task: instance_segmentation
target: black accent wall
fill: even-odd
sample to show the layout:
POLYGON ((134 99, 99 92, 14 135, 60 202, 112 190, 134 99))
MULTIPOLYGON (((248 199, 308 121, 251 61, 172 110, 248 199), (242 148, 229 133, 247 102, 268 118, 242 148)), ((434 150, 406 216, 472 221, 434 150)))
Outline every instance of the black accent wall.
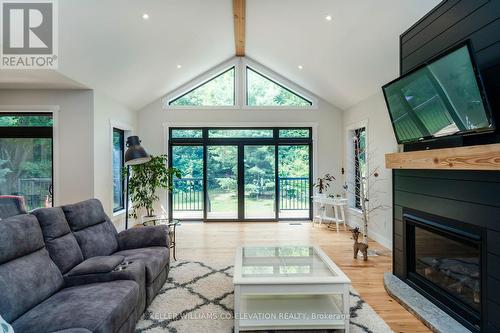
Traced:
MULTIPOLYGON (((484 261, 488 272, 482 290, 482 332, 500 332, 500 172, 488 171, 449 171, 427 170, 393 170, 394 221, 393 226, 393 273, 402 279, 406 278, 403 212, 408 208, 440 216, 483 228, 486 239, 486 251, 484 261)), ((450 48, 470 38, 497 125, 497 131, 493 134, 465 137, 462 145, 486 144, 500 141, 500 0, 445 0, 400 36, 400 69, 403 74, 450 48)))
POLYGON ((464 137, 463 145, 474 145, 484 143, 500 142, 500 0, 445 0, 400 36, 400 73, 404 74, 450 48, 466 40, 470 40, 473 48, 478 66, 485 85, 486 91, 497 125, 496 134, 464 137))

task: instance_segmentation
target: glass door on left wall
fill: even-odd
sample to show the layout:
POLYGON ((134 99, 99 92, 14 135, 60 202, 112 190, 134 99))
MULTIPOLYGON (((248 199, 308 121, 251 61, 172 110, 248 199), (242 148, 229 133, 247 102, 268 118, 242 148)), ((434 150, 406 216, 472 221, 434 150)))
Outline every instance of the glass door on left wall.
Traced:
POLYGON ((53 121, 52 114, 46 113, 0 113, 0 206, 20 203, 29 211, 39 208, 53 206, 53 121))

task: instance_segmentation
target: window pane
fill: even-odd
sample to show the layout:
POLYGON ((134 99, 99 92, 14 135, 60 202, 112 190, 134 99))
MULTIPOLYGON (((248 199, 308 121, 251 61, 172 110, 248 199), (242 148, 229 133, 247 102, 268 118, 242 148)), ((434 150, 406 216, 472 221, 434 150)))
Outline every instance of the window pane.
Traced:
POLYGON ((203 187, 203 146, 172 146, 172 166, 182 171, 182 178, 174 178, 172 196, 173 218, 186 219, 203 219, 204 198, 203 187))
POLYGON ((226 130, 225 128, 221 130, 209 130, 208 134, 209 138, 273 138, 273 130, 269 129, 236 129, 234 130, 230 129, 226 130))
POLYGON ((366 130, 364 127, 354 131, 355 139, 354 149, 355 167, 355 202, 356 208, 362 209, 361 200, 361 184, 363 184, 364 191, 364 195, 366 195, 366 176, 367 172, 366 167, 366 130))
POLYGON ((115 212, 124 209, 124 193, 123 188, 124 180, 122 172, 124 165, 124 132, 118 129, 113 129, 113 191, 113 209, 115 212))
POLYGON ((279 137, 282 138, 309 138, 310 132, 310 130, 306 129, 287 129, 281 130, 280 128, 279 133, 279 137))
POLYGON ((308 145, 292 145, 288 146, 279 146, 278 151, 279 192, 279 218, 309 218, 309 210, 310 196, 309 191, 310 187, 309 176, 309 172, 310 168, 309 163, 310 158, 308 145))
POLYGON ((232 106, 235 104, 234 99, 235 92, 234 83, 235 70, 234 67, 217 76, 209 81, 179 97, 169 102, 169 105, 176 106, 232 106))
POLYGON ((182 130, 173 129, 171 133, 171 138, 202 138, 202 131, 201 129, 185 130, 184 129, 182 130))
POLYGON ((207 146, 207 219, 238 219, 238 146, 207 146))
POLYGON ((0 127, 53 127, 53 122, 52 115, 7 115, 9 114, 3 115, 0 114, 0 127))
POLYGON ((301 106, 305 107, 313 105, 312 103, 306 99, 292 92, 288 89, 260 74, 248 67, 247 68, 247 102, 248 106, 301 106))
POLYGON ((245 217, 250 219, 254 218, 258 219, 263 218, 275 218, 275 145, 252 145, 244 147, 244 195, 245 217))
POLYGON ((9 202, 16 201, 23 202, 28 211, 39 208, 52 206, 52 196, 51 192, 52 180, 52 139, 48 138, 0 138, 0 204, 9 205, 9 202))

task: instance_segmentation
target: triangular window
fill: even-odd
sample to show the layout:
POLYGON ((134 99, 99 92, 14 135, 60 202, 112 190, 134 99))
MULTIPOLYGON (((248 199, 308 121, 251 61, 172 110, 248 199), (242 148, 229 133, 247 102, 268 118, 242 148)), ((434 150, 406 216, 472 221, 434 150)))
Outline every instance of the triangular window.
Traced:
POLYGON ((246 67, 246 92, 247 106, 252 107, 268 107, 272 106, 295 107, 311 107, 313 102, 301 96, 282 85, 259 73, 250 67, 246 67))
POLYGON ((217 107, 234 106, 235 104, 235 67, 231 67, 231 68, 206 81, 181 95, 169 101, 169 106, 217 107))

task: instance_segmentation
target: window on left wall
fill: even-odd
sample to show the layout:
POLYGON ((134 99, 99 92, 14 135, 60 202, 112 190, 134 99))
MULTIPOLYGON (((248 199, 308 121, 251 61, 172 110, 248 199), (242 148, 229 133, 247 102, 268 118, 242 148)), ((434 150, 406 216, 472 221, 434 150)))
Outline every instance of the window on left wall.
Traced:
POLYGON ((117 128, 113 128, 113 154, 112 159, 113 181, 113 212, 117 212, 125 209, 125 204, 124 187, 125 179, 122 171, 124 167, 124 158, 125 144, 124 139, 125 135, 125 131, 117 128))
POLYGON ((53 118, 52 113, 0 113, 0 205, 7 209, 9 215, 14 215, 25 209, 29 211, 40 208, 53 206, 53 118))

